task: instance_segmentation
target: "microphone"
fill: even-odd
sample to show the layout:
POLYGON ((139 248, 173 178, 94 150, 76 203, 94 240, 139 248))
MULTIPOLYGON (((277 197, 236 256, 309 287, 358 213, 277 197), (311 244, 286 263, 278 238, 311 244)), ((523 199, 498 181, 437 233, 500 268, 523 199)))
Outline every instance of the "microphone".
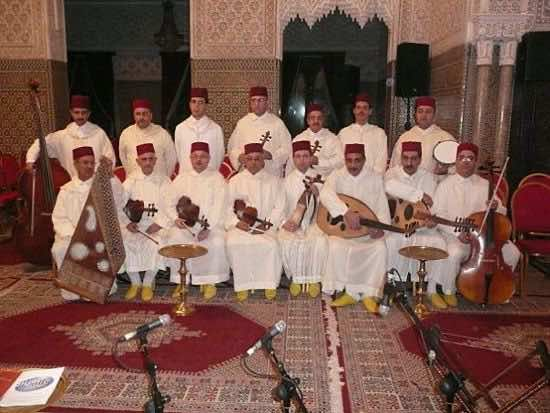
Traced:
MULTIPOLYGON (((395 283, 395 279, 388 277, 386 282, 384 286, 383 297, 379 304, 378 312, 381 317, 385 317, 389 313, 391 306, 391 302, 397 293, 397 289, 395 283)), ((391 268, 387 273, 395 276, 395 275, 399 276, 399 274, 395 268, 391 268)))
POLYGON ((282 333, 286 328, 286 324, 282 319, 272 326, 270 330, 266 331, 266 332, 262 338, 258 340, 255 344, 246 351, 246 356, 250 356, 265 345, 265 343, 272 339, 274 337, 282 333))
POLYGON ((153 321, 146 324, 140 326, 133 331, 127 333, 119 338, 119 342, 129 341, 137 336, 148 333, 150 331, 159 327, 164 326, 170 324, 172 320, 169 314, 163 314, 153 321))

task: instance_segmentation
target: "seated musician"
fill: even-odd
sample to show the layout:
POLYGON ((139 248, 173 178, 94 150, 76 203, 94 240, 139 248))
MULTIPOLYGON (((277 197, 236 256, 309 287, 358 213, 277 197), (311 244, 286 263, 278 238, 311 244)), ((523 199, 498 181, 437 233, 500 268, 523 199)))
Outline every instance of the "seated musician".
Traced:
POLYGON ((141 300, 150 301, 153 297, 153 283, 157 272, 161 267, 161 261, 158 251, 160 245, 154 242, 151 238, 159 242, 163 232, 161 227, 154 221, 157 217, 160 203, 170 182, 164 171, 157 173, 155 169, 157 159, 153 143, 145 143, 136 146, 136 162, 139 169, 133 171, 122 184, 129 200, 127 205, 124 209, 127 214, 121 220, 122 234, 126 253, 125 268, 132 283, 125 296, 126 300, 135 299, 141 287, 141 300), (144 273, 142 282, 140 272, 144 273))
POLYGON ((229 261, 233 271, 235 288, 237 300, 241 302, 247 299, 250 290, 259 289, 265 289, 265 298, 272 300, 276 298, 276 289, 279 284, 282 270, 282 264, 277 239, 276 229, 280 223, 285 205, 285 193, 281 189, 282 181, 265 170, 264 155, 262 145, 258 143, 250 143, 244 146, 245 152, 245 169, 231 179, 229 183, 229 197, 228 204, 231 209, 227 214, 226 225, 226 247, 229 261), (239 201, 249 207, 241 210, 235 208, 237 213, 234 213, 235 201, 239 201))
MULTIPOLYGON (((191 276, 192 283, 200 285, 205 300, 211 300, 216 294, 216 283, 227 281, 229 277, 229 265, 226 257, 224 239, 224 231, 223 227, 225 214, 227 188, 224 180, 217 170, 208 169, 210 159, 209 144, 205 142, 193 142, 190 147, 190 157, 192 170, 179 174, 169 187, 165 195, 165 201, 162 208, 164 221, 162 225, 170 229, 164 241, 164 245, 179 244, 199 244, 209 249, 206 255, 188 260, 187 267, 191 276)), ((167 264, 170 268, 170 281, 180 285, 180 260, 172 259, 166 259, 167 264)), ((181 286, 178 285, 173 294, 174 298, 179 296, 181 286)))
MULTIPOLYGON (((439 184, 434 196, 434 205, 431 211, 436 215, 449 219, 454 219, 458 217, 467 217, 473 213, 486 210, 488 202, 489 181, 475 174, 479 150, 477 146, 471 143, 462 143, 457 147, 456 168, 456 173, 449 176, 439 184)), ((447 249, 449 256, 446 270, 450 273, 448 278, 442 284, 445 302, 453 307, 457 305, 455 280, 460 270, 461 264, 468 256, 470 251, 470 239, 473 235, 468 232, 455 233, 452 227, 445 226, 438 228, 447 242, 447 249)), ((516 266, 520 257, 520 252, 511 242, 507 242, 502 249, 502 253, 504 260, 513 270, 516 266)), ((497 197, 491 206, 499 213, 506 214, 506 208, 502 206, 497 197)))
MULTIPOLYGON (((360 298, 367 311, 374 313, 378 311, 377 297, 381 296, 384 284, 387 259, 383 231, 379 229, 369 228, 367 236, 351 239, 346 239, 333 236, 329 236, 329 250, 325 273, 323 279, 323 292, 330 293, 335 290, 345 292, 330 305, 337 308, 357 303, 360 298)), ((336 196, 340 193, 356 198, 368 206, 382 223, 390 224, 390 216, 388 204, 383 185, 382 177, 365 167, 365 148, 363 144, 346 144, 344 152, 345 166, 331 173, 327 179, 320 194, 321 202, 333 217, 343 215, 345 224, 352 229, 360 229, 360 215, 348 208, 346 204, 336 196)))
MULTIPOLYGON (((62 186, 56 200, 56 204, 52 213, 52 221, 55 234, 55 239, 52 249, 52 255, 57 268, 61 268, 64 259, 72 237, 76 229, 83 209, 91 189, 95 167, 95 158, 93 148, 89 146, 76 147, 72 152, 74 169, 76 172, 71 181, 62 186)), ((123 203, 124 195, 124 191, 120 182, 116 177, 112 177, 111 182, 115 202, 117 206, 123 203)), ((66 300, 79 300, 80 296, 71 292, 61 289, 61 295, 66 300)), ((110 293, 116 292, 116 283, 114 283, 110 293)))
MULTIPOLYGON (((400 163, 387 171, 384 178, 386 193, 391 197, 412 203, 422 202, 428 209, 433 206, 433 198, 437 184, 434 174, 420 167, 422 158, 422 147, 420 142, 410 141, 404 141, 401 145, 400 155, 401 159, 400 163)), ((418 281, 417 270, 418 262, 399 254, 400 249, 407 246, 428 246, 446 250, 446 244, 443 238, 436 229, 423 227, 418 229, 409 237, 405 237, 401 234, 395 233, 389 233, 386 237, 386 243, 388 250, 388 268, 396 268, 404 281, 407 274, 411 273, 411 280, 418 281)), ((447 308, 446 304, 436 292, 436 287, 440 279, 446 277, 448 273, 445 269, 446 265, 445 260, 427 261, 428 281, 428 292, 432 299, 432 304, 438 308, 447 308)))
POLYGON ((324 271, 328 246, 326 236, 317 226, 315 222, 316 208, 318 201, 319 190, 315 183, 308 183, 318 175, 317 170, 311 168, 312 158, 310 141, 293 141, 293 162, 295 169, 284 179, 284 185, 286 196, 286 206, 284 214, 284 221, 279 232, 279 241, 285 274, 291 279, 290 292, 292 296, 298 296, 303 289, 313 298, 319 296, 321 276, 324 271))

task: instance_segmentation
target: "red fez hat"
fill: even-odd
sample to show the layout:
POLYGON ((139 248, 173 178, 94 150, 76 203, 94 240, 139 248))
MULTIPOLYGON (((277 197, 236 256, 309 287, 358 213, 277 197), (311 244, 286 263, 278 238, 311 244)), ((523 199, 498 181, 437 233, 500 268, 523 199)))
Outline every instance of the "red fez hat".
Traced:
POLYGON ((356 153, 360 154, 365 155, 365 151, 364 144, 356 143, 352 143, 354 144, 346 144, 345 147, 345 154, 356 153))
POLYGON ((191 153, 195 151, 203 151, 209 153, 209 144, 206 142, 193 142, 191 145, 191 149, 190 151, 191 153))
POLYGON ((306 115, 313 111, 316 111, 323 112, 323 108, 324 109, 322 105, 318 103, 312 103, 308 105, 306 111, 306 115))
POLYGON ((432 107, 435 112, 436 106, 436 102, 434 98, 430 96, 420 96, 422 97, 418 97, 415 101, 415 108, 417 108, 420 106, 428 106, 432 107))
POLYGON ((360 102, 365 102, 369 104, 370 107, 370 99, 369 95, 365 92, 358 94, 355 98, 355 103, 360 102))
POLYGON ((259 143, 249 143, 244 146, 245 152, 245 154, 256 153, 263 153, 263 146, 259 143))
POLYGON ((80 95, 72 95, 70 101, 70 107, 71 109, 75 108, 79 108, 90 109, 89 97, 88 96, 80 95))
POLYGON ((94 156, 93 148, 89 146, 84 146, 73 149, 72 154, 73 152, 73 160, 76 160, 82 157, 87 156, 94 156))
POLYGON ((409 151, 413 151, 417 152, 420 157, 422 154, 422 149, 421 144, 420 142, 408 141, 404 141, 406 142, 402 142, 402 152, 409 151))
POLYGON ((147 99, 134 99, 132 103, 133 110, 140 109, 145 109, 152 110, 152 106, 150 101, 147 99))
POLYGON ((268 92, 266 87, 262 86, 253 86, 255 87, 251 87, 249 93, 249 97, 259 96, 268 97, 268 92))
POLYGON ((467 150, 473 152, 477 158, 479 151, 479 150, 478 146, 472 143, 468 142, 463 142, 462 144, 461 142, 457 148, 457 156, 463 151, 467 150))
POLYGON ((207 88, 197 87, 192 87, 191 90, 190 94, 190 98, 204 98, 206 103, 209 103, 208 95, 208 91, 207 88))
POLYGON ((151 143, 143 143, 145 144, 141 144, 136 147, 137 152, 137 156, 140 156, 147 153, 155 153, 155 149, 153 144, 151 143))
POLYGON ((293 154, 298 151, 300 151, 305 150, 310 152, 311 154, 311 146, 309 142, 310 141, 301 140, 303 141, 294 141, 292 144, 292 146, 293 154))

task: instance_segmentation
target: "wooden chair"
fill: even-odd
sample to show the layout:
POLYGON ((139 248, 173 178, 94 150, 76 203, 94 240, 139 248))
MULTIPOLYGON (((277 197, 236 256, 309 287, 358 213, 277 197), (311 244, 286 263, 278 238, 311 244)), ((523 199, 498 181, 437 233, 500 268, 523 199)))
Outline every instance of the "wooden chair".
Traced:
POLYGON ((517 188, 512 197, 511 204, 511 210, 513 229, 513 235, 516 245, 522 253, 520 268, 519 293, 522 298, 527 296, 525 286, 529 261, 529 257, 550 257, 550 185, 535 182, 525 184, 517 188))

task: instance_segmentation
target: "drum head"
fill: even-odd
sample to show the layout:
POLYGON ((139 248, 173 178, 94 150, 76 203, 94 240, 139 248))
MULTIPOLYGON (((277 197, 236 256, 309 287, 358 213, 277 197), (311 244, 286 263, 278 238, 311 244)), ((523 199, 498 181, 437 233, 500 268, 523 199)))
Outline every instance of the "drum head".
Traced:
POLYGON ((455 164, 457 150, 459 143, 453 140, 446 140, 440 142, 435 145, 433 152, 433 158, 440 163, 446 165, 451 165, 455 164))

